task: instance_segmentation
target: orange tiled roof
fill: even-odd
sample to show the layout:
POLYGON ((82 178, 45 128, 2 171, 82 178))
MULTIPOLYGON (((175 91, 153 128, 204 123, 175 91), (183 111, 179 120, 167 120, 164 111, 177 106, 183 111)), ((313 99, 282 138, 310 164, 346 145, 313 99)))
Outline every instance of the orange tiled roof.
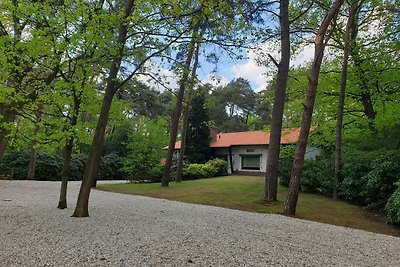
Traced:
MULTIPOLYGON (((262 131, 246 131, 244 132, 222 133, 217 134, 216 140, 210 143, 210 147, 217 148, 244 145, 269 145, 270 132, 262 131)), ((290 144, 295 143, 298 141, 300 130, 299 128, 293 128, 289 129, 283 129, 281 139, 281 144, 290 144)), ((180 149, 181 145, 181 141, 175 142, 175 149, 180 149)))

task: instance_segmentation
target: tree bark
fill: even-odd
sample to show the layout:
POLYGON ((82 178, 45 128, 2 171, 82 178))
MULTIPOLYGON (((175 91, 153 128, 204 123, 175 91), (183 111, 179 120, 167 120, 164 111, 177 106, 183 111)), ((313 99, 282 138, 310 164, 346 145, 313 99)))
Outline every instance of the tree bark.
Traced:
POLYGON ((304 159, 311 123, 312 115, 318 83, 318 80, 326 42, 325 38, 327 30, 331 22, 335 17, 344 1, 345 0, 336 0, 333 4, 322 22, 315 39, 315 50, 311 73, 309 79, 308 87, 304 109, 302 116, 302 123, 300 131, 299 141, 297 143, 296 151, 293 163, 291 178, 286 199, 284 205, 283 214, 288 215, 295 215, 300 186, 302 169, 304 164, 304 159))
POLYGON ((176 139, 178 130, 180 115, 181 117, 182 104, 189 75, 190 67, 195 48, 196 37, 198 32, 199 27, 199 23, 197 23, 193 30, 192 38, 189 44, 188 54, 185 63, 183 67, 183 73, 178 92, 176 105, 174 109, 171 123, 170 134, 170 138, 168 150, 164 167, 163 175, 162 179, 161 186, 165 187, 169 186, 170 175, 171 171, 173 155, 175 148, 176 139))
POLYGON ((62 171, 62 179, 60 193, 59 202, 57 208, 62 209, 68 208, 67 207, 67 188, 68 182, 70 175, 70 164, 72 155, 73 145, 73 137, 70 137, 67 142, 65 147, 64 148, 64 159, 62 171))
MULTIPOLYGON (((71 170, 70 165, 72 154, 73 149, 74 137, 72 136, 67 139, 66 144, 64 148, 64 159, 62 171, 62 180, 61 184, 59 202, 57 208, 62 209, 67 208, 67 186, 70 176, 71 170)), ((83 92, 81 91, 78 95, 74 92, 74 108, 71 120, 71 129, 77 125, 78 119, 81 103, 81 96, 83 92)), ((82 86, 83 89, 83 83, 82 86)))
POLYGON ((264 201, 277 201, 278 174, 278 170, 280 147, 283 114, 284 110, 284 104, 289 70, 290 58, 290 49, 289 16, 288 12, 289 4, 289 0, 280 0, 280 17, 281 39, 281 57, 280 62, 278 65, 278 69, 274 100, 271 124, 271 128, 269 144, 265 180, 264 201))
POLYGON ((43 108, 43 104, 41 103, 40 103, 35 113, 36 123, 33 133, 33 138, 31 144, 31 151, 29 165, 28 164, 27 180, 34 180, 35 178, 35 173, 37 157, 37 150, 36 146, 38 142, 37 141, 37 135, 40 129, 40 127, 38 123, 41 121, 42 112, 43 108))
POLYGON ((342 64, 341 82, 339 96, 337 116, 336 132, 335 155, 335 167, 334 176, 333 197, 334 201, 338 199, 338 190, 341 179, 341 168, 342 146, 343 120, 344 112, 344 108, 346 87, 348 67, 348 63, 350 46, 351 29, 353 22, 354 14, 356 7, 356 0, 352 0, 349 7, 349 17, 346 26, 344 45, 344 52, 342 64))
POLYGON ((2 159, 8 143, 8 136, 10 132, 9 131, 4 125, 9 123, 14 122, 16 115, 15 111, 11 110, 6 110, 9 108, 7 107, 2 105, 0 109, 2 117, 3 117, 1 121, 0 136, 0 160, 2 159))
POLYGON ((176 182, 180 182, 182 181, 183 169, 183 161, 185 153, 187 134, 188 121, 190 109, 191 94, 193 93, 194 87, 194 81, 195 81, 198 64, 200 42, 197 42, 194 54, 195 60, 192 71, 191 78, 190 86, 187 99, 187 103, 183 111, 182 130, 181 137, 182 135, 181 141, 181 145, 180 152, 178 157, 178 161, 176 173, 176 182))
POLYGON ((82 182, 75 210, 72 217, 89 217, 88 207, 90 192, 94 177, 96 176, 99 168, 102 148, 104 141, 105 129, 107 125, 110 107, 112 103, 113 97, 117 90, 116 81, 117 75, 119 71, 123 56, 128 31, 126 19, 130 16, 134 5, 134 0, 130 0, 125 3, 124 17, 120 23, 117 43, 119 46, 118 54, 114 57, 110 67, 110 71, 107 80, 107 84, 103 100, 100 114, 93 139, 89 156, 87 160, 82 182))
MULTIPOLYGON (((27 180, 34 180, 35 178, 35 172, 37 157, 37 150, 35 146, 36 146, 36 141, 33 141, 32 144, 30 156, 30 160, 29 162, 27 176, 27 180)), ((37 127, 36 125, 34 133, 35 132, 37 133, 38 126, 37 127)))

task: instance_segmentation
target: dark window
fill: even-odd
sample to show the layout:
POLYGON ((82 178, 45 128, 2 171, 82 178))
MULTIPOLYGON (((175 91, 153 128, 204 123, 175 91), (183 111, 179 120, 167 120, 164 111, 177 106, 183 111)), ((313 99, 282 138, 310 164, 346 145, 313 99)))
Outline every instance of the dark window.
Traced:
POLYGON ((247 154, 241 154, 242 168, 242 169, 253 170, 260 170, 260 159, 261 155, 259 154, 251 154, 245 155, 247 154))

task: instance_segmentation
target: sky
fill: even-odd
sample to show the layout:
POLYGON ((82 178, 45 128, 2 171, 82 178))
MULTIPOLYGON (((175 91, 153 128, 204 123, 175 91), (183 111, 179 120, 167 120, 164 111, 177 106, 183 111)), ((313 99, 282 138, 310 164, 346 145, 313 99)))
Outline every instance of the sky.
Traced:
MULTIPOLYGON (((215 73, 214 70, 216 66, 208 62, 203 58, 200 59, 199 69, 197 71, 198 79, 203 83, 210 83, 216 86, 223 86, 229 83, 230 81, 241 77, 248 80, 253 90, 257 92, 263 90, 276 74, 277 69, 271 61, 266 66, 262 66, 258 63, 258 59, 262 60, 267 58, 267 53, 271 54, 279 62, 279 53, 277 43, 271 42, 265 42, 244 51, 244 59, 240 60, 236 60, 222 54, 215 73)), ((162 67, 155 62, 147 63, 148 69, 160 75, 165 83, 170 89, 174 89, 178 87, 178 78, 175 73, 168 69, 162 67)), ((297 67, 312 60, 314 48, 313 45, 307 45, 291 59, 291 67, 297 67)), ((141 76, 139 80, 161 91, 165 90, 165 87, 161 86, 154 81, 148 79, 150 77, 141 76)))

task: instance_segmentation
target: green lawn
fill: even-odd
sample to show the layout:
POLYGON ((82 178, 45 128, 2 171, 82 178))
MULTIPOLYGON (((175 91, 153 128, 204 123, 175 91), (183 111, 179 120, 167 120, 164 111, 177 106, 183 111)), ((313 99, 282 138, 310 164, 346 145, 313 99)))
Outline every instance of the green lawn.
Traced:
MULTIPOLYGON (((283 202, 285 198, 286 188, 280 186, 278 190, 278 203, 265 203, 261 201, 264 185, 264 177, 242 176, 228 176, 224 177, 189 181, 185 181, 180 183, 171 182, 169 187, 162 187, 158 184, 108 184, 98 185, 97 189, 120 193, 140 195, 173 200, 184 202, 202 204, 256 212, 265 213, 281 213, 283 202)), ((385 224, 385 219, 382 215, 369 212, 357 206, 341 201, 336 201, 324 196, 304 193, 300 193, 297 208, 297 218, 343 226, 361 229, 373 232, 386 234, 400 237, 400 228, 391 226, 385 224)))

